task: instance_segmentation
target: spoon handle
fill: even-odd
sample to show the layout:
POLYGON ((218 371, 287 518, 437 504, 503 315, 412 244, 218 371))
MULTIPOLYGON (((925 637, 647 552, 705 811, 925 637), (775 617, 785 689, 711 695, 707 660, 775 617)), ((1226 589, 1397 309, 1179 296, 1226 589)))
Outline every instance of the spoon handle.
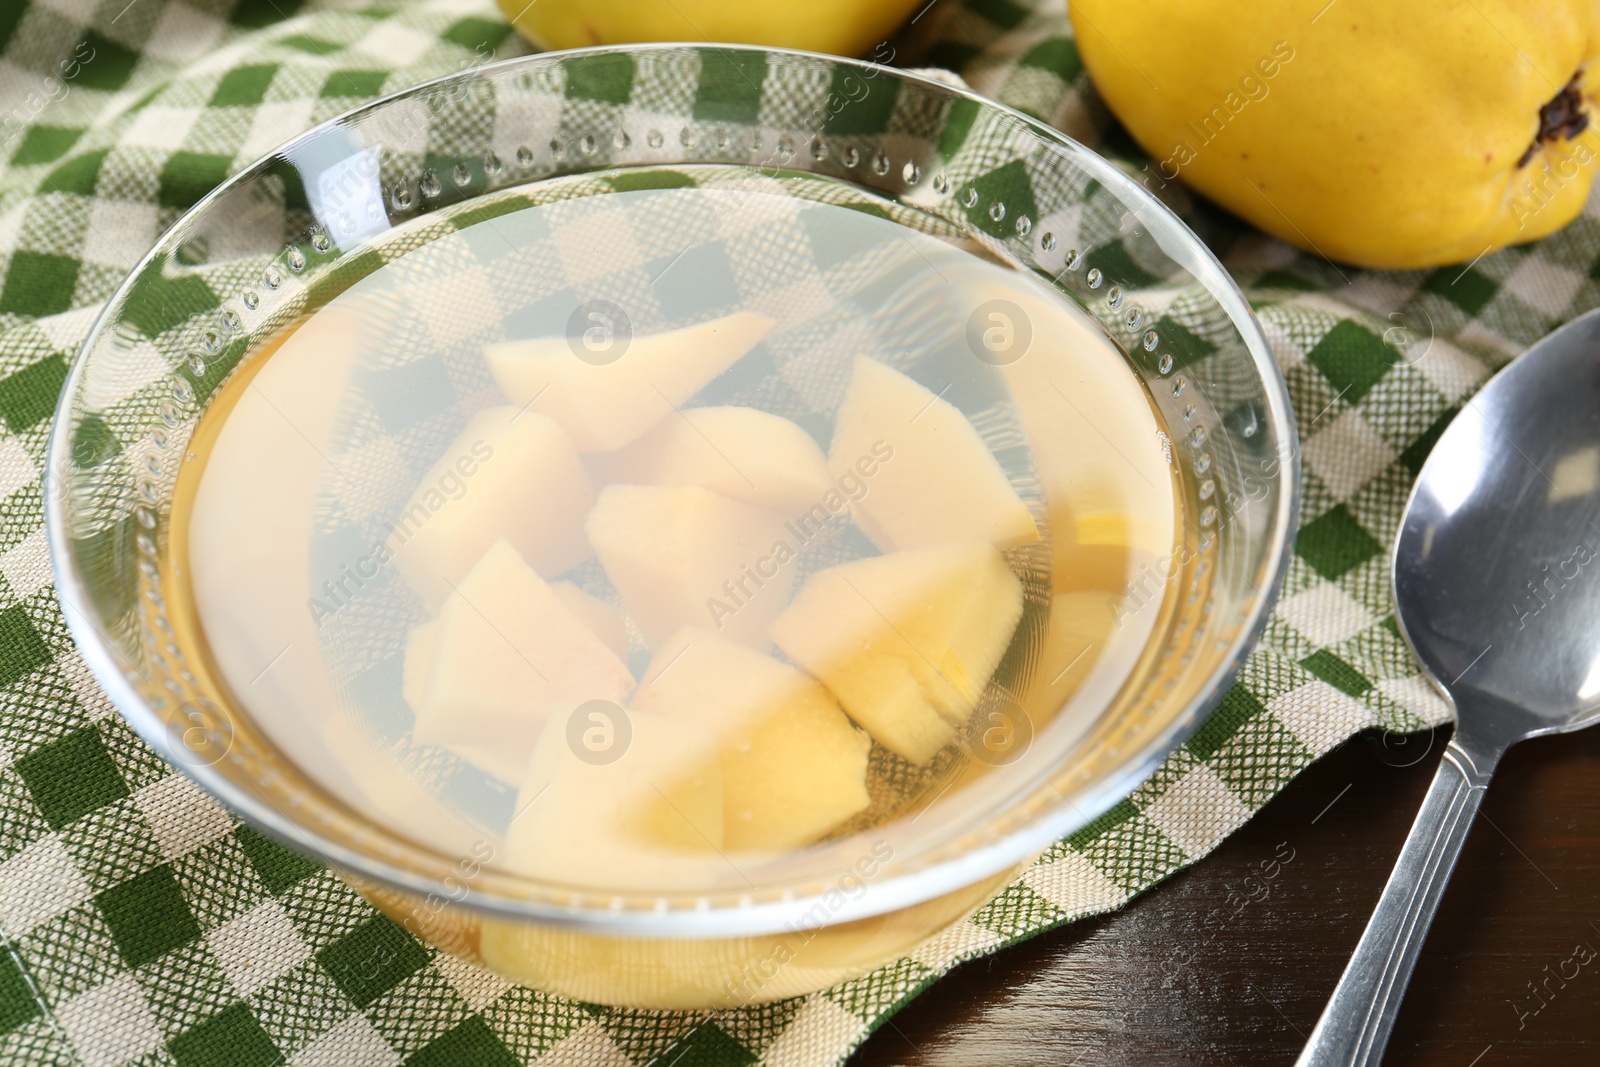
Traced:
POLYGON ((1497 760, 1475 757, 1451 740, 1375 910, 1296 1067, 1375 1067, 1381 1061, 1402 995, 1497 760))

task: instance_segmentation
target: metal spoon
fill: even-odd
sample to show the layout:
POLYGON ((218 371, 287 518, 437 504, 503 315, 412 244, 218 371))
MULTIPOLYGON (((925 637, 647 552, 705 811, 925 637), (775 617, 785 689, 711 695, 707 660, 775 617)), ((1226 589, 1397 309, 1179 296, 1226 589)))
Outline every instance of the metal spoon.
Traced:
POLYGON ((1542 339, 1487 384, 1451 423, 1428 457, 1407 506, 1394 551, 1394 594, 1401 631, 1418 657, 1455 706, 1456 730, 1369 924, 1296 1066, 1376 1065, 1382 1057, 1404 989, 1493 770, 1510 745, 1527 738, 1591 725, 1600 714, 1600 315, 1591 311, 1542 339))

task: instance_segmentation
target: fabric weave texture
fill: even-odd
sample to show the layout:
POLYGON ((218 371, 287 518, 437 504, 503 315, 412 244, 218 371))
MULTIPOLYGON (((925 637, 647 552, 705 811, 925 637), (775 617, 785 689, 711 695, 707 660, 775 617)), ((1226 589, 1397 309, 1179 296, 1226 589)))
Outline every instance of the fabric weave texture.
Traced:
POLYGON ((440 0, 411 4, 276 0, 26 0, 0 12, 0 243, 0 948, 0 1064, 342 1065, 828 1065, 840 1062, 896 1009, 956 964, 1072 920, 1114 908, 1206 854, 1312 761, 1363 728, 1409 731, 1447 720, 1449 710, 1420 676, 1394 626, 1385 558, 1415 473, 1450 419, 1493 371, 1552 328, 1600 302, 1600 202, 1549 239, 1441 270, 1381 274, 1338 267, 1272 240, 1156 178, 1089 86, 1059 0, 963 0, 940 12, 936 40, 917 64, 955 71, 976 90, 1051 124, 1112 158, 1169 202, 1208 241, 1251 299, 1291 388, 1305 472, 1302 528, 1281 603, 1237 683, 1208 721, 1131 797, 1045 854, 1000 897, 944 936, 870 975, 809 997, 741 1010, 698 1014, 609 1009, 517 987, 414 940, 326 870, 243 825, 150 751, 115 713, 72 644, 55 600, 42 525, 41 474, 52 409, 72 358, 103 303, 168 225, 212 186, 297 133, 384 92, 528 50, 488 0, 440 0))

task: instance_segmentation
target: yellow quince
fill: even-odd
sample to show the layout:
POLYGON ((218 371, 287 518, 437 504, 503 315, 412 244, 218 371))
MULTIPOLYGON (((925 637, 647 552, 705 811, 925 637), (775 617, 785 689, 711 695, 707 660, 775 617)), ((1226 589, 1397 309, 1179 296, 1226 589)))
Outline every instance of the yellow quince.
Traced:
POLYGON ((1271 234, 1327 258, 1373 268, 1418 268, 1471 260, 1489 250, 1546 236, 1575 217, 1583 206, 1600 157, 1600 137, 1591 120, 1600 74, 1588 68, 1600 52, 1600 8, 1588 0, 1247 0, 1071 0, 1069 11, 1083 62, 1105 101, 1152 157, 1146 185, 1181 180, 1271 234))
POLYGON ((723 42, 790 48, 857 57, 881 45, 870 58, 887 63, 894 53, 884 42, 924 0, 880 0, 863 4, 857 0, 813 0, 803 3, 788 0, 752 5, 724 0, 556 0, 496 0, 518 31, 542 49, 566 49, 599 45, 658 41, 723 42))

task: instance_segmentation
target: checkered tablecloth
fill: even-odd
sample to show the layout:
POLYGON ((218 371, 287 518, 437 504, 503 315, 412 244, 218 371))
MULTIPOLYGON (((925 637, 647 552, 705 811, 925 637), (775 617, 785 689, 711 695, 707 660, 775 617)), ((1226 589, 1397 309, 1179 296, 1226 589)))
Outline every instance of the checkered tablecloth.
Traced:
MULTIPOLYGON (((1393 538, 1410 482, 1449 419, 1492 371, 1549 329, 1600 302, 1600 202, 1555 237, 1436 272, 1374 273, 1334 267, 1257 234, 1170 186, 1160 191, 1216 249, 1252 300, 1290 385, 1304 442, 1304 522, 1282 603, 1239 681, 1210 720, 1135 794, 1046 854, 1000 898, 937 941, 863 979, 802 999, 713 1016, 607 1009, 516 987, 413 940, 324 869, 240 824, 154 755, 116 715, 73 647, 54 599, 42 528, 40 476, 52 407, 76 347, 117 282, 186 206, 224 177, 298 132, 376 94, 525 49, 488 0, 387 4, 365 0, 12 0, 0 9, 0 775, 0 1063, 228 1065, 549 1064, 830 1065, 843 1059, 878 1023, 957 962, 1121 903, 1204 855, 1312 760, 1364 726, 1412 729, 1448 716, 1407 655, 1392 620, 1382 548, 1393 538), (347 989, 342 962, 386 958, 380 974, 347 989)), ((1140 173, 1144 162, 1088 86, 1058 0, 969 0, 946 12, 925 64, 956 70, 979 91, 1052 123, 1140 173)))

